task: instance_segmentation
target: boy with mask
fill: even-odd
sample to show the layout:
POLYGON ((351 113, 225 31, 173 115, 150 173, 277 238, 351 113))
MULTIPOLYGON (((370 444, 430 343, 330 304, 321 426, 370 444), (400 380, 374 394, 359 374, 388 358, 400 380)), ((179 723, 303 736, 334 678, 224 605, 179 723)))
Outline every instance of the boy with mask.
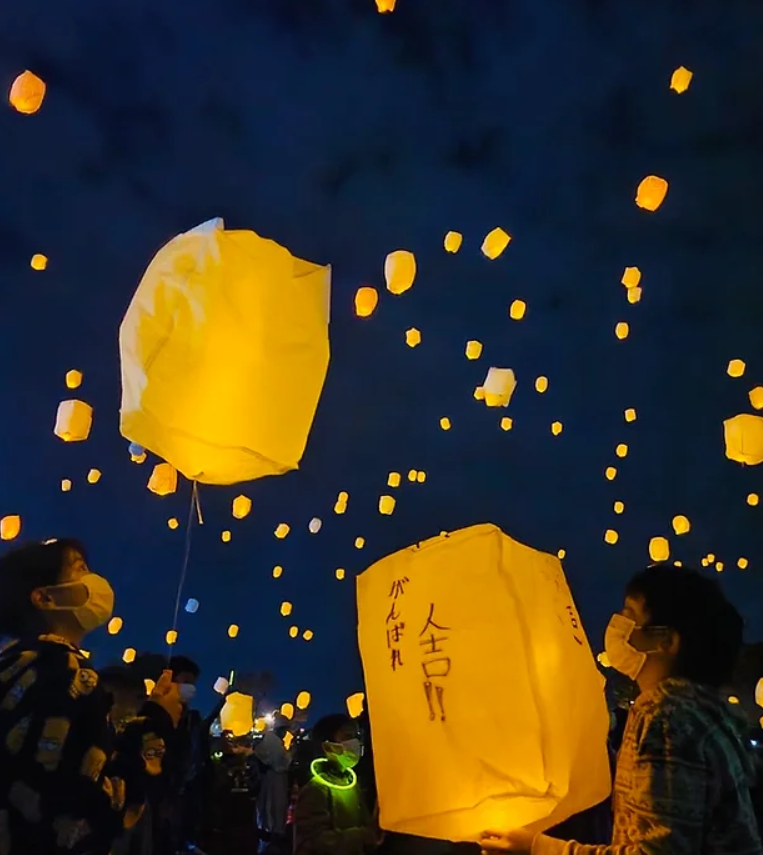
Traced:
POLYGON ((323 756, 317 756, 311 763, 312 778, 299 793, 295 812, 294 855, 362 855, 378 846, 381 841, 381 833, 373 821, 364 802, 354 769, 360 759, 361 745, 356 724, 344 714, 334 714, 321 719, 312 730, 311 740, 323 756))
POLYGON ((537 855, 758 855, 763 853, 750 798, 752 759, 743 731, 721 689, 729 681, 742 644, 743 624, 740 615, 723 594, 717 582, 687 568, 654 564, 634 577, 627 587, 623 610, 611 618, 605 637, 605 648, 612 666, 639 684, 640 695, 631 708, 619 754, 613 792, 614 828, 611 845, 590 846, 557 840, 522 829, 509 833, 485 832, 480 842, 485 852, 528 852, 537 855))
POLYGON ((117 736, 108 718, 112 702, 79 648, 86 634, 110 620, 115 596, 107 580, 90 571, 83 546, 74 540, 54 540, 15 549, 0 559, 0 632, 18 639, 0 654, 0 852, 53 854, 73 851, 106 855, 117 838, 139 818, 148 792, 161 775, 164 743, 180 716, 180 701, 169 672, 163 674, 142 713, 117 736))

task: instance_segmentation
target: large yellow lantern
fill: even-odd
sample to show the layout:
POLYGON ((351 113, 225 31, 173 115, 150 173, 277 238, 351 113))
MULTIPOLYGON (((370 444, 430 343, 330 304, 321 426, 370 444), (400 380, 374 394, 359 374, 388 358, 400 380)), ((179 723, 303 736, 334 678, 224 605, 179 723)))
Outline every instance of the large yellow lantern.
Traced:
POLYGON ((121 432, 125 437, 165 459, 189 479, 211 484, 230 484, 296 469, 302 456, 324 382, 329 360, 328 322, 331 269, 296 258, 287 249, 250 231, 227 231, 219 218, 173 238, 153 259, 137 289, 121 325, 120 344, 122 381, 121 432))
POLYGON ((249 733, 252 729, 254 724, 253 719, 254 701, 251 695, 235 692, 228 695, 220 714, 220 723, 223 731, 230 731, 234 737, 243 736, 249 733))
POLYGON ((42 79, 27 69, 15 78, 9 94, 9 100, 12 106, 19 112, 23 114, 34 114, 40 109, 46 93, 46 84, 42 79))
POLYGON ((359 637, 370 717, 382 829, 453 841, 474 841, 484 829, 508 830, 531 824, 541 830, 603 800, 611 790, 606 744, 609 722, 603 683, 558 559, 516 542, 492 525, 480 525, 427 540, 380 560, 358 578, 359 637), (495 739, 474 738, 483 733, 494 733, 495 739))
POLYGON ((65 442, 85 441, 89 436, 92 425, 93 417, 92 407, 84 402, 75 399, 61 401, 57 411, 54 433, 65 442))
POLYGON ((413 286, 417 270, 416 259, 412 252, 405 250, 397 250, 388 254, 385 261, 384 271, 387 288, 392 294, 399 295, 407 291, 413 286))
POLYGON ((748 465, 757 465, 763 462, 763 417, 750 414, 740 414, 724 422, 724 429, 726 452, 726 457, 734 461, 748 465))
POLYGON ((368 286, 362 286, 357 291, 355 297, 355 309, 357 317, 365 318, 370 317, 373 313, 378 303, 378 293, 375 288, 368 286))
POLYGON ((656 211, 662 204, 668 192, 668 182, 663 178, 651 175, 643 179, 637 188, 636 203, 640 208, 652 212, 656 211))

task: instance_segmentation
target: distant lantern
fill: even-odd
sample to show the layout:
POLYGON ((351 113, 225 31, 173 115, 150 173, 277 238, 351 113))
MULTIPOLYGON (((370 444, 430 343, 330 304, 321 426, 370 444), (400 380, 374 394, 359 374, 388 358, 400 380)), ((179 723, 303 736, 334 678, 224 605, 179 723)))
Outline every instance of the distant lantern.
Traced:
POLYGON ((674 70, 671 77, 670 88, 672 90, 678 94, 681 94, 687 91, 693 77, 693 72, 683 66, 681 66, 674 70))
POLYGON ((507 247, 512 239, 510 235, 501 228, 497 227, 487 234, 483 242, 481 249, 484 255, 491 260, 498 258, 504 251, 507 247))
POLYGON ((228 691, 230 684, 227 678, 221 676, 217 678, 213 686, 213 689, 216 693, 224 696, 228 691))
POLYGON ((322 526, 322 520, 316 517, 311 519, 308 525, 308 529, 311 534, 317 534, 321 530, 322 526))
POLYGON ((228 628, 228 636, 233 639, 237 637, 239 633, 239 626, 235 624, 231 624, 228 628))
POLYGON ((500 422, 500 426, 503 431, 510 431, 513 426, 513 419, 509 417, 503 417, 500 422))
POLYGON ((177 642, 178 636, 178 632, 173 629, 167 631, 165 638, 167 645, 173 645, 177 642))
POLYGON ((605 473, 605 477, 610 481, 614 480, 617 476, 617 469, 611 466, 606 468, 605 473))
POLYGON ((296 638, 299 633, 299 627, 295 625, 292 625, 289 629, 289 636, 292 638, 296 638))
POLYGON ((515 374, 512 369, 504 368, 490 367, 483 383, 484 396, 486 407, 508 407, 517 385, 515 374))
POLYGON ((30 264, 31 268, 38 272, 43 271, 47 268, 48 262, 48 258, 43 254, 36 253, 31 257, 30 264))
POLYGON ((483 346, 481 342, 475 340, 471 340, 466 343, 465 354, 468 360, 474 360, 479 359, 483 350, 483 346))
POLYGON ((463 241, 463 236, 460 232, 450 231, 445 235, 444 246, 445 250, 450 253, 457 253, 461 246, 463 241))
POLYGON ((662 204, 668 191, 668 182, 663 178, 651 175, 643 179, 638 187, 635 201, 638 207, 651 212, 656 211, 662 204))
POLYGON ((624 502, 617 500, 619 501, 615 501, 613 507, 614 513, 618 514, 618 515, 623 513, 625 509, 625 505, 624 502))
POLYGON ((724 433, 727 459, 747 465, 757 465, 763 462, 763 417, 744 413, 724 421, 724 433))
POLYGON ((418 346, 421 342, 422 338, 421 333, 418 329, 414 327, 407 330, 405 334, 405 338, 407 346, 414 348, 418 346))
POLYGON ((512 320, 517 321, 522 320, 525 316, 527 307, 524 301, 517 299, 510 304, 509 315, 512 320))
POLYGON ((717 572, 723 572, 724 568, 724 563, 720 561, 719 561, 715 563, 715 568, 717 572))
POLYGON ((194 598, 189 598, 186 603, 185 607, 185 611, 190 614, 194 614, 198 611, 199 605, 199 601, 194 598))
POLYGON ((0 539, 7 541, 14 540, 20 534, 21 528, 21 517, 17 515, 9 515, 0 519, 0 539))
POLYGON ((272 578, 277 579, 281 577, 283 573, 283 567, 277 564, 272 571, 272 578))
POLYGON ((750 390, 749 395, 750 405, 757 410, 763 409, 763 388, 761 385, 750 390))
POLYGON ((136 650, 132 648, 126 648, 123 653, 122 658, 125 663, 129 664, 135 661, 136 655, 136 650))
POLYGON ((402 294, 411 288, 414 283, 417 270, 416 260, 413 253, 405 250, 398 250, 388 254, 385 261, 384 273, 387 289, 394 295, 402 294))
POLYGON ((758 494, 754 493, 750 493, 747 497, 747 505, 754 507, 758 505, 760 500, 758 494))
POLYGON ((159 496, 167 496, 175 493, 177 489, 178 477, 177 470, 170 464, 165 462, 155 465, 148 483, 148 489, 155 494, 159 496))
POLYGON ((234 737, 246 736, 254 727, 253 713, 254 701, 252 696, 237 692, 227 694, 225 704, 220 713, 220 723, 223 731, 230 731, 234 737))
POLYGON ((296 701, 296 705, 298 710, 304 710, 308 708, 311 702, 311 696, 309 692, 305 691, 301 691, 297 696, 296 701))
POLYGON ((20 113, 29 115, 37 112, 42 105, 46 92, 46 84, 42 79, 29 70, 25 71, 16 77, 10 89, 9 100, 12 106, 20 113))
POLYGON ((87 481, 91 484, 95 484, 99 482, 102 476, 102 474, 100 470, 94 468, 89 470, 87 477, 87 481))
POLYGON ((66 373, 65 380, 67 388, 72 389, 76 389, 81 385, 83 378, 82 372, 72 369, 66 373))
POLYGON ((627 322, 617 322, 615 329, 615 335, 619 340, 623 340, 627 338, 629 334, 629 326, 627 322))
POLYGON ((412 469, 408 471, 407 477, 409 482, 416 482, 418 474, 417 470, 413 469, 412 469))
POLYGON ((337 501, 345 504, 349 501, 349 496, 348 492, 344 491, 340 491, 337 497, 337 501))
POLYGON ((346 699, 346 703, 348 714, 351 718, 357 718, 361 716, 364 710, 365 702, 365 697, 364 693, 360 692, 352 695, 346 699))
POLYGON ((649 548, 649 554, 652 561, 657 562, 667 561, 670 555, 670 550, 669 541, 664 537, 654 537, 650 539, 649 548))
POLYGON ((391 472, 388 474, 387 485, 392 488, 399 488, 401 481, 401 477, 400 473, 396 472, 391 472))
POLYGON ((284 539, 288 535, 290 531, 290 526, 285 523, 280 523, 277 527, 274 532, 276 538, 280 539, 284 539))
POLYGON ((144 678, 143 682, 146 696, 151 696, 154 690, 157 682, 149 678, 144 678))
POLYGON ((597 655, 597 660, 602 667, 607 668, 611 668, 611 663, 608 656, 606 652, 602 652, 597 655))
POLYGON ((123 619, 120 617, 112 617, 107 625, 107 630, 110 635, 115 635, 119 633, 123 626, 123 619))
POLYGON ((635 408, 629 408, 624 411, 624 418, 627 423, 631 423, 637 421, 637 412, 635 408))
POLYGON ((746 368, 746 363, 740 359, 736 358, 729 361, 727 368, 728 375, 733 378, 738 378, 744 375, 746 368))
POLYGON ((285 617, 291 615, 293 608, 292 603, 287 601, 283 601, 280 607, 280 614, 285 617))
POLYGON ((621 280, 622 284, 628 289, 634 288, 638 286, 641 280, 642 275, 640 269, 637 267, 626 267, 621 280))
POLYGON ((616 446, 615 453, 620 458, 625 458, 628 454, 629 449, 627 444, 621 443, 616 446))
POLYGON ((451 423, 450 419, 446 417, 442 417, 439 422, 440 426, 443 431, 447 431, 451 429, 451 423))
POLYGON ((394 512, 396 501, 394 497, 386 495, 384 495, 379 498, 378 508, 381 515, 390 515, 394 512))
POLYGON ((560 421, 556 421, 551 424, 551 429, 552 435, 557 436, 561 434, 563 430, 563 426, 560 421))
POLYGON ((378 302, 378 293, 376 289, 370 286, 362 286, 357 291, 355 297, 355 311, 357 316, 363 318, 370 317, 376 309, 378 302))
POLYGON ((233 517, 240 520, 245 518, 250 512, 252 508, 252 500, 243 494, 238 496, 233 500, 232 507, 232 513, 233 517))
POLYGON ((635 287, 627 290, 627 299, 630 304, 636 304, 641 301, 642 293, 642 287, 635 287))
POLYGON ((365 545, 365 539, 362 537, 357 537, 354 542, 354 545, 356 549, 362 549, 365 545))
POLYGON ((619 535, 617 531, 611 529, 607 529, 605 533, 604 538, 605 542, 610 545, 613 545, 617 543, 619 539, 619 535))
POLYGON ((347 509, 347 503, 337 500, 334 506, 334 514, 341 515, 345 513, 347 509))
POLYGON ((344 580, 346 573, 346 571, 342 568, 337 568, 335 571, 335 578, 340 581, 344 580))
POLYGON ((476 401, 481 401, 485 400, 485 390, 483 386, 478 386, 474 388, 473 396, 476 401))
POLYGON ((749 565, 748 559, 744 557, 740 557, 737 562, 737 567, 742 570, 746 569, 749 565))
POLYGON ((397 0, 376 0, 376 5, 378 13, 390 13, 394 11, 397 0))
POLYGON ((563 560, 566 556, 566 550, 562 548, 558 550, 557 555, 557 556, 559 560, 563 560))
POLYGON ((305 641, 309 641, 308 642, 312 640, 314 636, 314 632, 310 629, 306 629, 303 633, 302 637, 305 641))
POLYGON ((61 482, 61 490, 64 492, 69 492, 72 487, 72 481, 69 479, 63 479, 61 482))
POLYGON ((54 433, 65 442, 74 442, 87 440, 92 426, 93 414, 92 407, 79 400, 73 399, 60 402, 57 412, 54 433))
POLYGON ((547 391, 549 384, 548 378, 544 376, 540 376, 536 378, 535 385, 535 390, 539 393, 543 394, 547 391))
POLYGON ((706 557, 707 557, 708 562, 712 563, 714 562, 716 557, 714 553, 708 553, 706 557))
POLYGON ((427 476, 425 471, 418 470, 416 478, 417 483, 422 484, 426 482, 426 480, 427 476))
POLYGON ((175 518, 174 517, 168 519, 167 524, 171 531, 172 530, 176 530, 179 526, 179 521, 175 518))
POLYGON ((284 717, 287 720, 292 720, 294 716, 294 706, 291 702, 286 702, 281 705, 280 710, 280 715, 284 717))
POLYGON ((223 543, 227 543, 231 542, 232 534, 230 530, 224 530, 221 534, 221 540, 223 543))
POLYGON ((691 526, 689 519, 683 515, 678 515, 673 518, 672 523, 673 529, 676 535, 683 535, 689 533, 691 526))

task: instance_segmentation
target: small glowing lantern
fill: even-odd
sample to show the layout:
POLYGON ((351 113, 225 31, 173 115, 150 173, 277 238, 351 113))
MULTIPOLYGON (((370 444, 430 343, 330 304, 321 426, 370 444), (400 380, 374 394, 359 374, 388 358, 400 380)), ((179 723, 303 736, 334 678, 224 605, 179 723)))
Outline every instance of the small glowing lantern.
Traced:
POLYGON ((289 534, 290 530, 290 526, 285 523, 280 523, 275 530, 274 534, 276 538, 280 539, 284 539, 289 534))
POLYGON ((0 519, 0 539, 7 541, 14 540, 20 534, 21 528, 21 517, 17 515, 9 515, 0 519))
POLYGON ((337 497, 337 502, 346 504, 349 499, 349 494, 345 491, 341 491, 337 497))
POLYGON ((563 430, 563 426, 560 421, 556 421, 552 423, 551 428, 552 435, 556 436, 560 435, 563 430))
POLYGON ((129 664, 135 661, 136 655, 136 650, 132 648, 126 648, 123 653, 122 658, 125 663, 129 664))
POLYGON ((347 509, 347 503, 345 502, 337 501, 334 506, 334 514, 341 515, 345 513, 347 509))
POLYGON ((81 385, 83 378, 82 372, 73 369, 68 371, 65 377, 65 382, 68 389, 76 389, 81 385))
POLYGON ((759 495, 755 493, 750 493, 747 497, 747 505, 754 507, 759 504, 759 495))
POLYGON ((465 353, 468 360, 478 360, 482 354, 483 346, 481 342, 475 340, 471 340, 466 343, 465 353))
POLYGON ((746 368, 746 363, 740 359, 733 359, 728 362, 727 371, 728 375, 733 378, 738 378, 744 375, 746 368))
POLYGON ((422 471, 418 471, 417 474, 416 479, 417 483, 421 484, 425 483, 426 479, 426 472, 422 471))
POLYGON ((672 90, 678 94, 681 94, 687 91, 693 77, 693 72, 683 66, 681 66, 674 70, 671 77, 670 88, 672 90))
POLYGON ((308 641, 308 642, 312 640, 314 636, 314 632, 310 629, 306 629, 303 633, 303 640, 308 641))
POLYGON ((240 630, 239 626, 235 624, 231 624, 228 628, 228 636, 233 639, 238 636, 240 630))
POLYGON ((177 471, 170 463, 161 463, 155 465, 148 483, 148 489, 155 494, 159 496, 166 496, 175 493, 177 489, 178 475, 177 471))
POLYGON ((48 259, 45 255, 41 254, 34 254, 30 261, 30 267, 36 271, 44 271, 47 267, 48 263, 48 259))
POLYGON ((150 697, 154 690, 156 685, 155 681, 149 678, 144 678, 144 687, 146 695, 150 697))
POLYGON ((726 458, 747 465, 757 465, 763 462, 763 417, 749 414, 740 414, 732 418, 724 421, 724 431, 726 451, 726 458))
POLYGON ((390 13, 394 11, 397 0, 376 0, 376 6, 379 13, 390 13))
POLYGON ((605 532, 604 539, 607 544, 613 545, 617 543, 619 539, 619 535, 617 531, 610 529, 605 532))
POLYGON ((296 707, 300 710, 304 710, 308 708, 311 702, 311 694, 306 691, 302 691, 297 695, 296 702, 296 707))
POLYGON ((272 573, 272 578, 277 579, 281 577, 283 573, 283 566, 278 565, 273 568, 272 573))
POLYGON ((483 254, 488 258, 493 260, 499 257, 507 247, 512 239, 510 235, 498 226, 486 235, 481 248, 483 254))
POLYGON ((217 678, 213 686, 213 690, 217 693, 221 695, 225 695, 230 687, 229 681, 223 676, 217 678))
POLYGON ((708 562, 712 563, 714 562, 716 557, 714 553, 709 553, 708 552, 707 557, 708 562))
POLYGON ((749 395, 750 405, 757 410, 763 409, 763 387, 759 386, 750 390, 749 395))
POLYGON ((414 348, 420 344, 422 339, 420 331, 416 328, 411 328, 405 332, 405 337, 407 346, 414 348))
POLYGON ((639 287, 636 287, 628 289, 627 294, 627 299, 630 304, 636 304, 641 301, 642 293, 642 289, 639 287))
POLYGON ((513 419, 509 417, 503 417, 500 422, 500 426, 503 431, 510 431, 513 426, 513 419))
POLYGON ((224 530, 221 534, 221 540, 223 543, 227 543, 231 542, 232 537, 232 533, 228 530, 224 530))
POLYGON ((417 478, 418 474, 417 470, 413 469, 412 469, 408 471, 407 477, 409 482, 415 483, 417 478))
POLYGON ((170 530, 176 530, 179 526, 179 522, 176 518, 172 517, 174 518, 169 518, 167 524, 170 530))
POLYGON ((448 431, 451 427, 451 423, 449 418, 444 417, 440 419, 440 426, 443 431, 448 431))
POLYGON ((339 568, 335 570, 335 578, 340 581, 344 580, 346 573, 344 569, 343 568, 339 568))
POLYGON ((362 286, 357 291, 355 297, 355 310, 357 317, 366 318, 371 316, 376 308, 378 303, 378 293, 375 288, 368 286, 362 286))
POLYGON ((292 639, 296 638, 299 633, 299 627, 295 625, 294 625, 289 628, 289 635, 292 639))
POLYGON ((385 515, 391 515, 394 511, 396 501, 394 497, 386 495, 384 495, 379 498, 379 505, 378 505, 380 514, 385 515))
POLYGON ((354 545, 356 549, 362 549, 365 545, 365 539, 362 537, 357 537, 354 542, 354 545))
POLYGON ((198 611, 199 605, 199 601, 194 598, 189 598, 185 606, 185 611, 190 614, 194 614, 198 611))
POLYGON ((478 401, 483 401, 485 398, 485 391, 483 386, 477 386, 474 390, 473 395, 474 399, 478 401))
POLYGON ((624 502, 618 500, 614 502, 613 509, 615 514, 620 514, 624 513, 625 507, 624 502))
POLYGON ((94 468, 89 470, 87 477, 87 483, 94 484, 98 483, 102 476, 100 470, 94 468))
POLYGON ((232 511, 233 517, 240 520, 245 518, 250 512, 252 508, 252 503, 251 499, 244 495, 240 495, 234 499, 232 505, 232 511))
POLYGON ((522 320, 525 316, 527 307, 524 301, 517 299, 510 304, 509 315, 512 320, 517 321, 522 320))
POLYGON ((546 392, 548 388, 549 384, 548 378, 544 376, 539 376, 535 382, 535 388, 538 393, 542 394, 546 392))
POLYGON ((563 560, 566 556, 566 550, 562 548, 558 550, 557 555, 557 556, 559 560, 563 560))
POLYGON ((517 386, 516 378, 513 369, 490 367, 482 386, 486 407, 507 407, 517 386))
POLYGON ((629 408, 624 411, 624 417, 626 422, 629 423, 635 422, 637 419, 637 412, 635 408, 629 408))
POLYGON ((69 492, 72 487, 72 483, 70 479, 63 479, 61 482, 61 490, 64 492, 69 492))
POLYGON ((286 702, 282 704, 280 709, 280 713, 283 717, 289 721, 293 719, 294 715, 294 706, 291 702, 286 702))
POLYGON ((365 702, 365 695, 361 691, 346 698, 346 703, 348 714, 351 718, 357 718, 363 713, 365 702))
POLYGON ((663 178, 651 175, 643 179, 638 187, 635 201, 638 206, 643 209, 652 212, 656 211, 662 204, 668 191, 668 182, 663 178))
POLYGON ((74 442, 87 440, 92 426, 93 414, 92 407, 79 400, 63 400, 58 407, 54 433, 65 442, 74 442))
POLYGON ((46 84, 42 79, 29 70, 25 71, 15 78, 10 90, 9 99, 12 106, 20 113, 29 115, 35 113, 40 109, 46 93, 46 84))
POLYGON ((287 616, 291 615, 293 608, 292 603, 287 601, 283 601, 280 607, 280 614, 283 616, 287 616))
POLYGON ((667 538, 663 537, 654 537, 650 539, 649 548, 649 555, 653 562, 663 562, 668 560, 670 555, 670 547, 667 538))
POLYGON ((227 695, 225 703, 220 714, 220 723, 223 731, 228 731, 235 737, 244 736, 251 732, 254 724, 253 719, 254 700, 252 696, 236 692, 227 695))
POLYGON ((629 326, 627 322, 618 322, 615 328, 615 335, 619 340, 623 340, 627 338, 629 334, 629 326))
POLYGON ((716 562, 715 567, 717 572, 723 572, 724 568, 724 563, 720 561, 716 562))
POLYGON ((449 231, 445 236, 444 243, 445 250, 450 253, 457 253, 463 243, 463 237, 461 233, 453 231, 449 231))
POLYGON ((610 481, 614 480, 617 476, 617 469, 611 466, 606 468, 605 473, 605 477, 610 481))
POLYGON ((393 294, 398 295, 402 294, 411 288, 415 279, 417 268, 414 254, 405 250, 398 250, 388 254, 385 261, 384 273, 387 289, 393 294))
POLYGON ((112 617, 107 626, 107 630, 110 635, 115 635, 119 633, 123 626, 123 619, 120 617, 112 617))
POLYGON ((172 646, 177 642, 178 636, 178 632, 173 629, 167 631, 165 638, 166 644, 172 646))
POLYGON ((400 473, 396 472, 390 472, 387 481, 387 485, 392 488, 399 488, 401 481, 401 477, 400 473))
POLYGON ((615 453, 620 458, 625 458, 627 455, 629 450, 627 444, 621 443, 616 446, 615 453))
POLYGON ((317 534, 321 530, 322 526, 322 521, 318 518, 312 518, 308 525, 308 529, 311 534, 317 534))
POLYGON ((691 526, 689 519, 683 515, 678 515, 673 518, 672 523, 673 529, 676 535, 683 535, 689 533, 691 526))
POLYGON ((626 267, 621 280, 622 284, 628 289, 634 288, 638 286, 641 280, 642 275, 640 269, 637 267, 626 267))

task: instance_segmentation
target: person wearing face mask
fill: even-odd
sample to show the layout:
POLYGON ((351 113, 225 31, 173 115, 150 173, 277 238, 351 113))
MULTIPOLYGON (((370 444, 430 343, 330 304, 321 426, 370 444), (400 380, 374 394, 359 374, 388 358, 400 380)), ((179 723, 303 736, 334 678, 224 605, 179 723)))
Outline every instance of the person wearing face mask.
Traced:
POLYGON ((61 539, 19 547, 0 557, 0 633, 17 639, 0 654, 0 852, 54 854, 74 851, 91 855, 106 855, 120 836, 140 818, 147 796, 161 779, 164 746, 180 716, 180 701, 169 671, 164 673, 137 717, 118 734, 109 719, 113 700, 103 687, 80 646, 88 633, 106 623, 112 615, 114 596, 108 581, 90 570, 84 548, 77 540, 61 539))
POLYGON ((563 841, 522 829, 509 833, 485 832, 480 842, 485 852, 523 852, 541 855, 761 855, 763 851, 751 803, 752 757, 741 725, 721 688, 729 682, 742 645, 743 620, 725 596, 717 582, 691 569, 660 564, 648 567, 628 583, 623 610, 612 617, 605 635, 605 649, 612 666, 639 684, 640 694, 631 708, 618 757, 613 793, 614 827, 611 844, 590 846, 571 841, 563 841))
POLYGON ((356 724, 347 715, 335 714, 321 719, 312 729, 311 740, 318 754, 311 764, 312 779, 300 790, 296 804, 294 830, 294 855, 362 855, 376 848, 382 842, 382 834, 365 805, 354 768, 360 760, 361 744, 356 724))

